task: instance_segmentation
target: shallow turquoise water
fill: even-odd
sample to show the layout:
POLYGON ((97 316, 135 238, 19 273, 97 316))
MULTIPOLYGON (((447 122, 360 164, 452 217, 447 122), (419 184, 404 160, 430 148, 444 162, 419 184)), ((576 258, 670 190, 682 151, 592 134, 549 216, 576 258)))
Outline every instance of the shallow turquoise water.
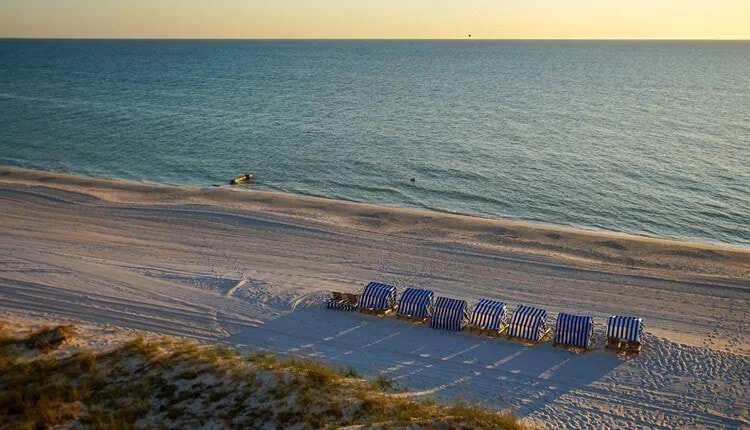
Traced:
POLYGON ((211 185, 252 169, 259 186, 288 192, 367 202, 541 222, 707 242, 750 246, 750 42, 338 41, 178 41, 0 40, 0 164, 174 184, 211 185))

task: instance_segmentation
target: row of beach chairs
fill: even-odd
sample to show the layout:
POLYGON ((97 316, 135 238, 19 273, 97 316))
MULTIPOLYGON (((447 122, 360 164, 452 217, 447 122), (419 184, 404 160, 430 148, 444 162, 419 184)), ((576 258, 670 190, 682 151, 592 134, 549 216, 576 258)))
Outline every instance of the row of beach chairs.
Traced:
MULTIPOLYGON (((520 304, 510 315, 506 303, 487 299, 480 299, 469 314, 467 301, 446 297, 436 297, 433 291, 415 288, 406 288, 397 303, 396 297, 397 291, 395 286, 375 282, 371 282, 364 287, 361 295, 334 292, 326 304, 329 309, 353 311, 357 310, 382 317, 395 312, 397 318, 429 324, 431 328, 453 331, 460 331, 466 328, 471 332, 493 336, 505 335, 509 338, 535 343, 545 340, 552 332, 552 328, 547 326, 547 312, 541 309, 520 304)), ((593 317, 560 313, 556 321, 553 340, 555 346, 570 348, 591 349, 593 329, 593 317)), ((606 348, 628 353, 640 353, 643 324, 641 318, 622 316, 609 316, 607 323, 607 339, 606 348)))

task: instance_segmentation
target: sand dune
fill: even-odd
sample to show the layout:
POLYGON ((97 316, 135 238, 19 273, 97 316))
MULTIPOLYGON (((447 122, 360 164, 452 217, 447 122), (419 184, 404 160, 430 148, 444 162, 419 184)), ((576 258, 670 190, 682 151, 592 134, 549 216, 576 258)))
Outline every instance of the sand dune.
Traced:
POLYGON ((227 188, 204 189, 141 184, 0 167, 0 314, 65 319, 178 335, 285 353, 313 355, 392 378, 415 392, 442 398, 462 396, 499 407, 512 406, 521 414, 554 427, 587 428, 748 427, 750 332, 750 250, 423 212, 227 188), (600 347, 604 317, 613 313, 642 315, 647 327, 646 347, 640 357, 627 359, 599 350, 580 355, 554 349, 548 342, 533 347, 505 340, 441 332, 395 320, 328 311, 320 306, 328 290, 356 291, 373 278, 398 285, 426 286, 441 294, 473 300, 484 297, 544 307, 552 314, 562 311, 595 315, 600 347))

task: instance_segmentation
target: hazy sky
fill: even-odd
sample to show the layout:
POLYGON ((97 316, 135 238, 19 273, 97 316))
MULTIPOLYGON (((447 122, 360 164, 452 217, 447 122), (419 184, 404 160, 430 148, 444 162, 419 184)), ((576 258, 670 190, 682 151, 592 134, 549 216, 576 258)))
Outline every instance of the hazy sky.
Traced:
POLYGON ((467 38, 469 33, 474 38, 565 38, 750 39, 750 0, 266 0, 0 0, 0 37, 187 38, 467 38))

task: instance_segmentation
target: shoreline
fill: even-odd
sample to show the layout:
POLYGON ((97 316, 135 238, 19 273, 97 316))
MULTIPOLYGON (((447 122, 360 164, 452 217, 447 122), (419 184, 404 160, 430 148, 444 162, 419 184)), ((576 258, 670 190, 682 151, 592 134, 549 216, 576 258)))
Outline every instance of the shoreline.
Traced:
MULTIPOLYGON (((387 209, 422 212, 426 214, 435 214, 485 220, 531 228, 566 231, 567 232, 617 237, 625 239, 638 239, 658 241, 668 243, 691 245, 713 249, 719 249, 745 251, 750 251, 750 245, 733 244, 697 238, 685 237, 686 238, 652 236, 647 233, 643 233, 608 230, 604 228, 561 224, 516 218, 494 216, 486 214, 465 212, 431 208, 426 206, 420 207, 412 207, 392 205, 385 203, 374 203, 303 193, 295 193, 261 185, 246 192, 278 194, 283 196, 319 199, 327 201, 356 204, 380 207, 387 209)), ((232 185, 193 186, 174 184, 166 184, 144 181, 129 181, 125 179, 120 179, 101 177, 94 177, 99 179, 147 184, 200 189, 219 188, 226 188, 232 185)), ((233 191, 242 191, 241 187, 233 191)))
POLYGON ((253 193, 261 196, 261 198, 247 198, 243 197, 237 200, 249 202, 263 201, 265 197, 276 197, 285 198, 291 201, 298 200, 304 208, 305 200, 327 202, 337 205, 352 205, 361 206, 363 210, 379 208, 389 211, 416 215, 421 214, 425 216, 434 215, 461 218, 531 229, 538 229, 552 232, 557 231, 585 235, 617 238, 637 241, 641 240, 658 242, 667 245, 678 245, 706 249, 746 252, 750 253, 750 245, 731 244, 708 241, 704 242, 694 238, 675 238, 651 236, 644 234, 616 231, 593 227, 570 226, 537 221, 497 217, 488 215, 464 213, 437 209, 394 206, 382 203, 369 203, 323 196, 301 194, 269 189, 254 189, 232 188, 227 183, 207 186, 195 186, 131 180, 53 171, 0 165, 0 182, 5 182, 7 178, 12 182, 33 183, 53 187, 57 184, 59 188, 80 187, 76 189, 84 193, 89 186, 93 190, 107 188, 128 192, 150 191, 146 188, 186 189, 185 197, 196 197, 196 193, 208 198, 205 191, 216 190, 253 193), (55 178, 55 182, 51 182, 50 175, 55 178))
MULTIPOLYGON (((481 220, 521 227, 603 236, 626 239, 652 241, 689 246, 700 248, 733 251, 750 252, 750 244, 732 244, 694 237, 674 237, 651 235, 645 232, 632 232, 612 230, 599 227, 558 224, 542 221, 500 217, 487 214, 455 211, 425 207, 414 207, 391 205, 387 203, 367 202, 303 193, 296 193, 261 184, 252 189, 246 189, 240 184, 232 186, 227 183, 204 185, 191 185, 177 184, 75 173, 61 172, 39 168, 21 167, 13 165, 0 165, 0 181, 7 177, 16 182, 38 182, 45 185, 52 183, 48 176, 54 176, 61 187, 72 186, 112 188, 124 191, 137 191, 137 186, 152 187, 161 187, 196 191, 223 190, 268 195, 302 200, 309 199, 344 204, 351 204, 397 212, 433 214, 481 220)), ((259 199, 242 199, 250 201, 259 199)))
POLYGON ((750 277, 750 246, 699 243, 635 235, 621 232, 595 231, 565 226, 380 205, 269 191, 233 189, 228 186, 198 187, 160 184, 94 177, 5 166, 0 166, 0 183, 12 183, 61 189, 93 196, 113 203, 130 204, 204 204, 233 209, 249 209, 332 225, 345 225, 362 230, 419 237, 428 236, 447 242, 460 243, 575 260, 581 262, 615 264, 630 267, 666 269, 675 268, 685 271, 738 278, 750 277), (728 271, 710 269, 706 266, 738 269, 728 271))

